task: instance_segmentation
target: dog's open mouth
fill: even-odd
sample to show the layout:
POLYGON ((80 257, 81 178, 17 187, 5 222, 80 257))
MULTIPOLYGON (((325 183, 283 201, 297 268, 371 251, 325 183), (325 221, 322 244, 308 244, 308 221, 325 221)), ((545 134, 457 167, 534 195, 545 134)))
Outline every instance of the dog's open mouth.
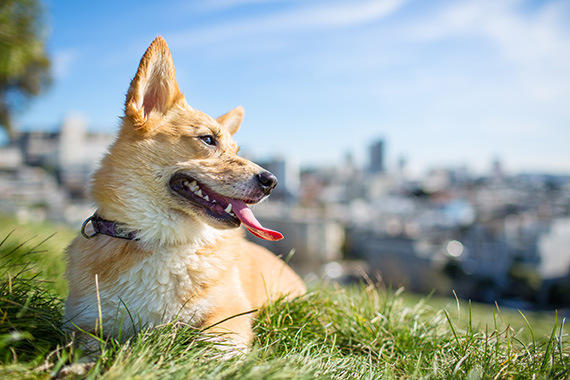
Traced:
POLYGON ((170 179, 170 188, 185 199, 202 208, 206 214, 232 227, 237 227, 242 223, 253 235, 266 240, 280 240, 284 237, 281 233, 263 227, 255 217, 253 213, 247 205, 257 203, 255 200, 239 199, 229 198, 216 193, 214 191, 199 183, 191 177, 181 174, 177 174, 170 179))

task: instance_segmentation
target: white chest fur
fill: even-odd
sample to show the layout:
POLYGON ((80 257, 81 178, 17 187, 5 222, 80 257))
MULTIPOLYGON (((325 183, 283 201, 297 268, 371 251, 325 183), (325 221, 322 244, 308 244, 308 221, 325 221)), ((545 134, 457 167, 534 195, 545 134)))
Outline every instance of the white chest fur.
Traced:
MULTIPOLYGON (((201 321, 211 306, 206 298, 197 299, 193 297, 206 281, 219 275, 223 261, 216 257, 199 255, 191 247, 185 246, 162 248, 144 258, 121 274, 113 281, 107 281, 103 278, 99 280, 99 294, 104 333, 108 335, 129 334, 142 327, 152 327, 174 320, 178 320, 192 324, 201 321)), ((82 311, 74 318, 75 323, 85 328, 93 327, 99 315, 95 288, 93 293, 80 302, 82 311)))

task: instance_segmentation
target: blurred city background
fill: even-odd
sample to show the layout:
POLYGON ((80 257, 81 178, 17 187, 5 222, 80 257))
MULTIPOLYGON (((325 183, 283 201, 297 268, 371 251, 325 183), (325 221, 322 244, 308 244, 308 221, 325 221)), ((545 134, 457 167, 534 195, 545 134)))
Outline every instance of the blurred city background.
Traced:
POLYGON ((570 36, 570 3, 563 1, 421 1, 417 0, 349 1, 250 0, 102 2, 8 0, 0 8, 0 86, 1 135, 0 158, 0 213, 14 216, 19 222, 52 221, 78 227, 94 211, 88 197, 90 177, 116 133, 127 87, 147 46, 158 35, 164 36, 171 48, 180 85, 190 105, 215 117, 240 104, 247 110, 243 126, 235 137, 244 154, 278 176, 280 184, 269 201, 253 210, 264 225, 282 232, 286 239, 275 243, 248 236, 286 258, 293 249, 292 265, 307 278, 328 278, 348 283, 367 276, 417 292, 458 296, 484 302, 527 309, 570 308, 570 36), (32 10, 34 45, 17 40, 24 34, 8 22, 28 12, 12 13, 19 5, 32 10), (24 81, 7 75, 12 67, 23 68, 18 57, 42 53, 21 75, 35 73, 24 81))

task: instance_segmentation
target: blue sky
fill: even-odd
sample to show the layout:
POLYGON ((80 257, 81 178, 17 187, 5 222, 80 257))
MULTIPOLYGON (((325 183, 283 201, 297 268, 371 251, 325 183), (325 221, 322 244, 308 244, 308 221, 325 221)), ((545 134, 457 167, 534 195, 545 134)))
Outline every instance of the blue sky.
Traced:
POLYGON ((162 35, 171 47, 180 86, 190 105, 215 117, 240 104, 246 109, 246 118, 235 140, 250 154, 261 159, 276 155, 294 158, 303 166, 339 164, 348 152, 364 165, 369 147, 378 137, 386 140, 388 165, 394 167, 399 157, 405 157, 413 174, 430 168, 468 166, 475 172, 488 171, 494 158, 499 158, 508 172, 570 173, 570 1, 481 0, 426 1, 422 0, 238 0, 84 1, 46 0, 50 26, 48 46, 54 65, 54 84, 47 94, 35 100, 16 120, 22 129, 53 129, 69 111, 83 113, 91 130, 116 131, 123 108, 124 96, 144 51, 157 35, 162 35))

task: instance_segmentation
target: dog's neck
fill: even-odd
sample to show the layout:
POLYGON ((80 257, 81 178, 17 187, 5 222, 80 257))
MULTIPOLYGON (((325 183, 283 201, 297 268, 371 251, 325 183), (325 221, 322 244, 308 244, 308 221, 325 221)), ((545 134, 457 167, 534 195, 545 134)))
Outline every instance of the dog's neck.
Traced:
POLYGON ((152 215, 141 215, 137 218, 127 219, 100 207, 95 214, 84 222, 81 232, 85 238, 89 238, 101 234, 113 237, 137 241, 146 249, 151 251, 168 247, 185 246, 197 250, 204 247, 213 245, 221 238, 229 234, 231 230, 220 230, 210 226, 186 214, 178 213, 167 215, 159 213, 152 215))

